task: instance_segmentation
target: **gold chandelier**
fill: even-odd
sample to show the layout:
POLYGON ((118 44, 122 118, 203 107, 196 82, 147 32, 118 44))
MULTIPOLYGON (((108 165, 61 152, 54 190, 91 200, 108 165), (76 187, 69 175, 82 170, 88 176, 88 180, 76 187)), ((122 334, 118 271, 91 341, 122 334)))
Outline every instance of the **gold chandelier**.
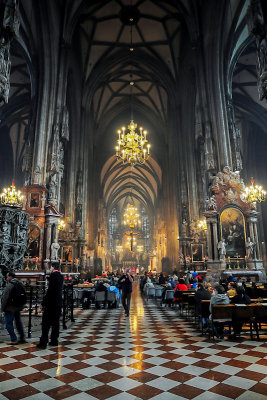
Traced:
POLYGON ((14 207, 22 207, 24 196, 22 195, 20 190, 16 191, 14 180, 9 188, 4 188, 2 193, 0 195, 0 204, 2 205, 14 207))
POLYGON ((249 203, 251 203, 262 202, 266 200, 266 193, 263 189, 262 186, 254 185, 254 180, 255 179, 251 178, 251 185, 246 187, 245 188, 244 192, 241 194, 241 198, 244 202, 249 203))
POLYGON ((124 127, 117 131, 118 135, 116 150, 116 154, 117 160, 122 160, 123 164, 129 163, 133 168, 136 163, 143 164, 149 158, 150 154, 150 149, 151 145, 148 143, 147 136, 147 131, 140 127, 139 128, 139 132, 136 132, 137 126, 132 119, 129 124, 127 129, 124 127))
POLYGON ((139 218, 140 217, 138 213, 137 212, 137 208, 130 204, 128 204, 125 211, 123 218, 123 224, 128 226, 132 229, 138 225, 142 224, 139 218))

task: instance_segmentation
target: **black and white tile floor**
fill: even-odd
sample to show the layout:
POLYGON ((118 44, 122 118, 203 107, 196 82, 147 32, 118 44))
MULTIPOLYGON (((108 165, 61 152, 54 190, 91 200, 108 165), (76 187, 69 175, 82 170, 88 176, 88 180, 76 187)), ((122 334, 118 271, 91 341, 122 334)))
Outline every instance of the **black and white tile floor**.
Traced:
POLYGON ((152 301, 144 302, 136 285, 133 295, 130 317, 126 318, 122 309, 100 310, 77 310, 75 324, 69 329, 61 334, 59 348, 49 347, 45 350, 35 348, 36 340, 22 345, 10 346, 0 342, 0 400, 48 400, 52 399, 91 400, 101 399, 124 400, 180 400, 184 399, 205 400, 215 399, 222 400, 236 399, 243 400, 260 400, 267 399, 267 343, 264 339, 258 342, 245 339, 239 342, 222 341, 216 342, 200 336, 199 332, 190 323, 178 318, 175 310, 157 307, 152 301))

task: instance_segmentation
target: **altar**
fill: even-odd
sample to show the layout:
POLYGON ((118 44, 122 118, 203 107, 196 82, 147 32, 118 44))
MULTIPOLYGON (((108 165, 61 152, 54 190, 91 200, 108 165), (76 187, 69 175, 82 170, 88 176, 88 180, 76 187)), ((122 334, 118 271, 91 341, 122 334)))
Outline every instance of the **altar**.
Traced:
POLYGON ((208 250, 207 273, 207 279, 214 281, 218 281, 222 278, 226 277, 230 274, 237 277, 252 278, 256 281, 266 282, 266 275, 263 264, 261 250, 259 245, 258 226, 258 217, 259 213, 256 208, 256 202, 248 202, 244 197, 245 186, 243 181, 240 176, 238 171, 233 171, 227 165, 219 172, 213 178, 211 188, 212 194, 208 200, 205 214, 207 225, 207 246, 208 250))

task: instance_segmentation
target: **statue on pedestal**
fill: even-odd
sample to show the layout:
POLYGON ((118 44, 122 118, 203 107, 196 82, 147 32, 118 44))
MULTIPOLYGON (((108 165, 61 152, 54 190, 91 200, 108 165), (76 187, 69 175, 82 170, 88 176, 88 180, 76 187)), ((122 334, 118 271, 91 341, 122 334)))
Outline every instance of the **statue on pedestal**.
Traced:
POLYGON ((51 260, 53 261, 57 261, 58 259, 58 251, 60 247, 60 246, 57 242, 55 238, 54 241, 51 245, 51 260))
POLYGON ((251 260, 253 257, 254 248, 255 244, 251 241, 250 237, 248 237, 246 243, 246 258, 249 260, 251 260))
POLYGON ((220 260, 225 261, 226 251, 226 246, 225 239, 222 239, 218 244, 219 258, 220 260))

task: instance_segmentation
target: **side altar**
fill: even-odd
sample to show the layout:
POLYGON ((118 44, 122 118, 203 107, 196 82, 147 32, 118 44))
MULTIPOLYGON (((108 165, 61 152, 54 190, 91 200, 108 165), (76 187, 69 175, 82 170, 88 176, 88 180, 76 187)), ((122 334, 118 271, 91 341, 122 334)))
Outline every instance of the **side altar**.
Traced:
POLYGON ((243 180, 241 179, 238 171, 233 172, 228 166, 225 166, 222 171, 217 173, 213 178, 211 189, 212 193, 211 197, 207 200, 207 205, 205 214, 207 225, 207 247, 208 251, 207 272, 207 279, 218 282, 220 278, 227 278, 228 274, 239 276, 246 277, 254 276, 257 281, 266 282, 266 275, 263 264, 261 251, 259 246, 258 227, 258 217, 259 213, 256 209, 256 202, 251 202, 245 201, 245 188, 243 180))

